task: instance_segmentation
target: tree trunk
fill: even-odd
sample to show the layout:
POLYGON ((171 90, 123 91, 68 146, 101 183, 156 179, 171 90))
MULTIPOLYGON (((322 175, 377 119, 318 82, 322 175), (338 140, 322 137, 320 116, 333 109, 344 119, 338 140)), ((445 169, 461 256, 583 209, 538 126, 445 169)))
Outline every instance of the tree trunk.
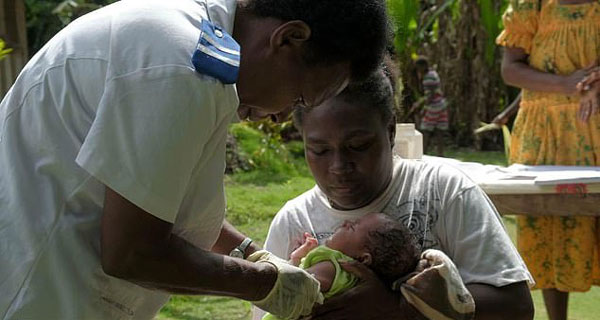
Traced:
POLYGON ((7 46, 13 51, 4 59, 0 63, 0 99, 4 96, 11 86, 26 63, 28 58, 25 18, 25 8, 23 0, 0 0, 0 37, 5 41, 7 46))

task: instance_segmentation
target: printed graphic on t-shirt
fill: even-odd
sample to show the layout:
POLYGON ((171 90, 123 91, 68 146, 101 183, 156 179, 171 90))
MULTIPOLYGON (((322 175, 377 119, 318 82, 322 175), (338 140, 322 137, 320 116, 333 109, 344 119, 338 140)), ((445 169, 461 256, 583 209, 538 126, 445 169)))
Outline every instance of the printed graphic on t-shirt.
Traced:
POLYGON ((398 203, 392 201, 382 210, 393 217, 398 221, 402 222, 415 236, 419 245, 424 250, 432 248, 440 248, 440 244, 438 240, 435 236, 434 230, 439 219, 440 213, 441 202, 440 198, 434 195, 432 191, 434 189, 432 185, 430 188, 426 188, 419 190, 417 196, 412 196, 405 200, 401 198, 398 203))

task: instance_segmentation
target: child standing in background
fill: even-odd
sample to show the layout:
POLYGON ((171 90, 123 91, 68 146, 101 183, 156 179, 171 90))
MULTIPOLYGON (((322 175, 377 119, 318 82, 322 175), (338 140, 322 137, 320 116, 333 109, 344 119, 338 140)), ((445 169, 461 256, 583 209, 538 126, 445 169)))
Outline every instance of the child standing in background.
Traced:
POLYGON ((437 146, 437 156, 443 156, 444 142, 444 138, 448 128, 448 118, 447 103, 442 91, 440 78, 437 72, 429 66, 428 58, 421 56, 416 61, 417 73, 422 86, 424 96, 416 103, 418 107, 423 107, 420 128, 424 135, 424 152, 428 151, 432 138, 437 146))

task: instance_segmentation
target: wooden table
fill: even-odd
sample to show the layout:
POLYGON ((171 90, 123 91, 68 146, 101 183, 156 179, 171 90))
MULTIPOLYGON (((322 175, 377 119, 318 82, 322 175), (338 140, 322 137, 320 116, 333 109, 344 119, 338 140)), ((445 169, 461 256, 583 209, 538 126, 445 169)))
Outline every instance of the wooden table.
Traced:
MULTIPOLYGON (((497 170, 506 168, 469 162, 464 162, 452 159, 438 157, 424 156, 422 160, 426 162, 437 163, 443 163, 460 169, 483 189, 501 214, 506 215, 514 214, 536 216, 569 216, 573 215, 594 216, 600 216, 600 183, 593 175, 597 173, 584 174, 581 177, 562 181, 570 181, 570 183, 555 184, 535 182, 537 177, 544 175, 544 167, 537 167, 541 170, 528 175, 527 171, 513 171, 510 175, 505 175, 505 170, 497 170)), ((600 167, 569 167, 565 169, 581 172, 592 170, 598 172, 600 167)), ((566 168, 557 168, 562 171, 566 168)))
POLYGON ((536 216, 568 216, 573 215, 596 216, 600 216, 600 193, 586 194, 564 194, 510 194, 488 195, 500 213, 504 215, 517 214, 536 216))
POLYGON ((478 183, 488 195, 500 213, 504 215, 513 214, 519 214, 535 216, 542 216, 546 215, 557 216, 583 215, 586 216, 600 216, 600 183, 587 184, 581 183, 562 184, 552 185, 536 185, 528 181, 494 181, 496 182, 478 183))

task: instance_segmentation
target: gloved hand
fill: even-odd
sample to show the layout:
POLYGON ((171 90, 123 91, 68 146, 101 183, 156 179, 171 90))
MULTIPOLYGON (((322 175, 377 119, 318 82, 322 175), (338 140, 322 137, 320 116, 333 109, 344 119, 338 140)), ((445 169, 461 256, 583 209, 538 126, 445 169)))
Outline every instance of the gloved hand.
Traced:
POLYGON ((269 263, 276 267, 278 271, 278 276, 274 286, 264 299, 252 303, 258 307, 275 315, 283 319, 296 319, 302 316, 310 314, 315 303, 323 303, 323 296, 320 291, 320 283, 312 276, 305 271, 297 267, 292 266, 286 261, 277 257, 268 251, 263 250, 252 253, 246 260, 259 263, 269 263))

